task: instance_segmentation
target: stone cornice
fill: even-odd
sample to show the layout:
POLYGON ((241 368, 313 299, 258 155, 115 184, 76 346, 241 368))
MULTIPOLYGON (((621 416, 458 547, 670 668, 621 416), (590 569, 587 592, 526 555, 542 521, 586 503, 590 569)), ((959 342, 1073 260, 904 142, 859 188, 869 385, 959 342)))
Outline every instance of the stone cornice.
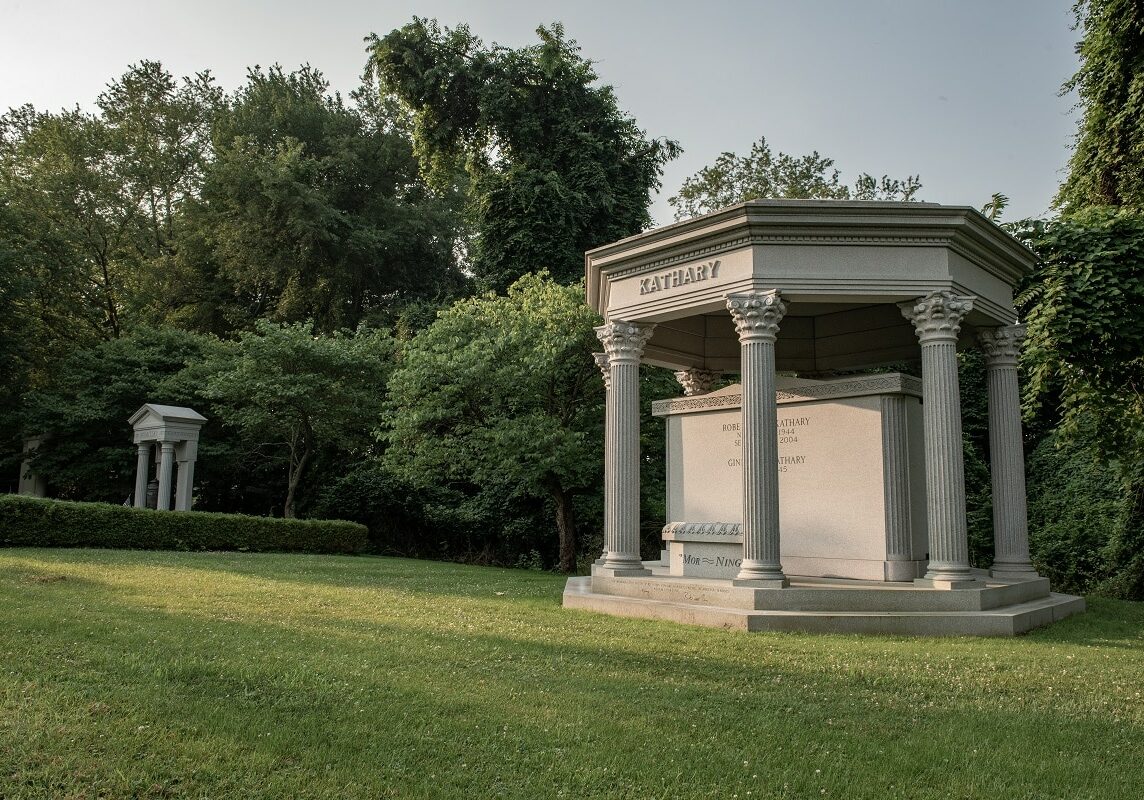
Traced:
POLYGON ((924 203, 771 200, 742 203, 717 212, 653 230, 589 251, 585 256, 588 303, 602 313, 606 312, 606 282, 628 276, 658 270, 764 244, 947 248, 1012 286, 1031 271, 1036 258, 1029 250, 971 208, 924 203))
MULTIPOLYGON (((777 404, 783 404, 889 394, 902 394, 921 398, 922 392, 921 379, 900 373, 885 373, 830 381, 788 386, 776 392, 777 404)), ((652 413, 655 417, 714 410, 741 408, 742 393, 729 393, 653 401, 652 413)))

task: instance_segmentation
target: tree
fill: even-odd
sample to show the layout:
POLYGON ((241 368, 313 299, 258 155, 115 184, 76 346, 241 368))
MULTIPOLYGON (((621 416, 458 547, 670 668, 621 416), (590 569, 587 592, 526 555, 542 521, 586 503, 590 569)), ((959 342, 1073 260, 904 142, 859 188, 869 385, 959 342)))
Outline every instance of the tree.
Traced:
POLYGON ((220 371, 211 370, 204 393, 220 417, 243 434, 251 457, 285 462, 287 475, 282 515, 294 518, 301 480, 323 447, 335 446, 345 453, 367 445, 379 421, 380 396, 392 363, 392 342, 385 333, 363 328, 354 333, 342 331, 329 336, 315 336, 312 323, 280 325, 261 320, 239 339, 237 358, 228 360, 220 371))
POLYGON ((523 274, 546 268, 556 280, 569 284, 583 276, 583 251, 639 232, 649 225, 649 191, 658 187, 663 165, 680 151, 675 141, 647 139, 634 120, 621 111, 611 87, 598 85, 595 71, 559 24, 538 28, 539 44, 515 50, 497 45, 486 47, 464 25, 452 30, 416 17, 413 22, 382 37, 369 37, 373 65, 385 91, 392 92, 414 112, 416 149, 423 171, 436 186, 451 186, 462 179, 467 192, 467 215, 475 235, 471 248, 472 270, 485 287, 502 290, 523 274))
POLYGON ((427 488, 449 486, 463 502, 476 506, 500 504, 497 495, 517 493, 552 500, 559 539, 559 567, 567 573, 576 567, 575 498, 599 484, 602 458, 603 383, 590 353, 599 346, 592 328, 600 320, 584 303, 582 288, 562 286, 544 274, 520 278, 504 296, 488 294, 458 303, 410 341, 391 380, 385 436, 388 462, 412 483, 427 488))
POLYGON ((668 200, 675 209, 677 220, 708 213, 743 201, 769 198, 883 200, 911 201, 922 187, 918 176, 908 176, 903 179, 877 178, 862 172, 852 188, 841 183, 840 170, 832 169, 835 161, 814 151, 809 155, 793 156, 780 152, 775 156, 764 136, 759 138, 745 157, 724 151, 712 164, 685 180, 678 194, 668 200))
POLYGON ((207 173, 201 199, 192 209, 193 241, 180 268, 192 291, 181 312, 182 318, 210 328, 247 327, 252 319, 264 316, 287 323, 313 319, 318 330, 328 332, 383 315, 394 316, 405 301, 455 293, 465 284, 452 253, 458 224, 452 199, 430 191, 419 177, 409 138, 372 104, 363 113, 331 93, 323 75, 307 66, 289 74, 276 66, 266 71, 254 68, 213 129, 216 158, 207 173))
POLYGON ((115 338, 142 318, 142 310, 157 303, 166 276, 165 261, 173 253, 178 208, 197 190, 207 156, 207 131, 221 94, 207 73, 177 81, 156 62, 145 62, 131 67, 98 98, 99 116, 75 110, 55 114, 40 112, 27 105, 0 116, 0 189, 17 216, 24 239, 25 269, 32 280, 51 288, 45 295, 44 311, 62 328, 76 328, 82 337, 115 338))
POLYGON ((1056 205, 1067 213, 1091 205, 1144 207, 1144 7, 1136 0, 1078 0, 1074 6, 1075 18, 1084 35, 1076 48, 1082 62, 1079 70, 1062 88, 1062 93, 1078 91, 1078 106, 1083 112, 1067 176, 1056 198, 1056 205))

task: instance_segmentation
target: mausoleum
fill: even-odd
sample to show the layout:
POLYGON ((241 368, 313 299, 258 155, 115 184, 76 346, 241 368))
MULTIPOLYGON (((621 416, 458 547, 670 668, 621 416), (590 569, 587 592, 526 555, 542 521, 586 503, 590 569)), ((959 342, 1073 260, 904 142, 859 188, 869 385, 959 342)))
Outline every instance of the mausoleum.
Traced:
POLYGON ((739 628, 1012 635, 1083 610, 1083 599, 1052 593, 1029 559, 1017 359, 1024 332, 1013 306, 1014 287, 1033 267, 1034 254, 973 209, 926 203, 776 200, 747 202, 587 252, 587 300, 606 320, 597 332, 605 350, 596 356, 607 388, 604 551, 588 577, 570 579, 563 604, 610 613, 739 628), (987 373, 995 551, 990 569, 971 569, 968 548, 957 349, 981 348, 987 373), (661 559, 641 561, 639 543, 639 409, 654 400, 653 413, 666 421, 668 498, 661 559), (641 362, 674 370, 684 390, 681 399, 640 398, 638 372, 641 362), (904 364, 921 376, 874 370, 904 364), (711 392, 724 375, 739 382, 711 392))
POLYGON ((175 477, 174 510, 189 511, 193 503, 192 495, 195 463, 197 459, 199 432, 206 418, 190 408, 146 403, 129 418, 137 451, 137 467, 134 497, 134 507, 145 508, 153 450, 157 469, 157 510, 168 510, 172 508, 172 478, 175 477))

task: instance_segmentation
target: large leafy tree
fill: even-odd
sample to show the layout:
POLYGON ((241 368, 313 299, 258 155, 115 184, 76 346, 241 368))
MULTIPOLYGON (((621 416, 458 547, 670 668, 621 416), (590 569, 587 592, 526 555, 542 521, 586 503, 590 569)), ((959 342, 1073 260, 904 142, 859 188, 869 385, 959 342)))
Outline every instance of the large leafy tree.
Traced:
POLYGON ((340 331, 328 336, 317 336, 311 323, 279 325, 262 320, 240 338, 237 358, 230 358, 216 371, 207 366, 208 377, 204 393, 213 403, 216 414, 241 433, 249 458, 284 464, 286 483, 282 505, 284 517, 295 517, 300 488, 307 471, 324 448, 333 447, 347 455, 368 445, 379 422, 380 398, 392 361, 393 350, 387 333, 361 328, 355 333, 340 331))
POLYGON ((761 137, 744 157, 725 151, 711 164, 685 180, 678 194, 668 199, 676 212, 676 220, 711 212, 743 201, 768 198, 883 200, 909 201, 914 199, 921 186, 919 176, 908 176, 902 179, 893 179, 885 175, 878 179, 867 173, 861 173, 852 187, 842 183, 840 170, 834 168, 834 160, 815 151, 807 155, 794 156, 781 152, 774 154, 765 137, 761 137))
POLYGON ((465 281, 453 258, 457 219, 450 196, 430 191, 420 179, 408 136, 373 104, 361 110, 331 93, 323 75, 308 66, 291 73, 274 66, 266 71, 255 68, 216 123, 213 136, 216 157, 206 175, 201 199, 192 210, 190 241, 179 270, 189 291, 177 318, 188 324, 213 330, 248 326, 250 320, 264 316, 283 322, 311 320, 323 332, 394 314, 408 301, 456 293, 465 281))
POLYGON ((432 21, 417 19, 383 37, 371 36, 372 64, 385 90, 399 97, 414 113, 416 149, 424 171, 438 186, 451 186, 461 179, 468 193, 467 212, 474 234, 470 253, 472 270, 487 288, 502 290, 525 273, 546 269, 561 283, 581 278, 583 251, 637 233, 649 224, 649 192, 658 186, 663 164, 677 154, 678 146, 672 141, 648 139, 632 118, 621 111, 611 87, 599 85, 595 71, 559 24, 538 28, 539 44, 523 48, 487 47, 464 26, 449 30, 432 21))
POLYGON ((1069 164, 1068 173, 1055 202, 1066 212, 1094 205, 1144 207, 1144 6, 1136 0, 1079 0, 1074 7, 1077 23, 1084 34, 1076 49, 1081 59, 1080 69, 1062 88, 1063 92, 1077 91, 1083 115, 1076 138, 1075 150, 1069 164))
POLYGON ((410 341, 390 382, 389 410, 385 437, 389 462, 407 480, 426 489, 450 489, 460 506, 486 508, 497 504, 495 496, 516 492, 552 501, 559 538, 559 567, 572 572, 576 562, 575 498, 595 487, 601 477, 603 382, 590 354, 598 345, 593 329, 599 318, 584 304, 582 289, 563 286, 544 275, 522 277, 502 296, 488 294, 458 303, 410 341))

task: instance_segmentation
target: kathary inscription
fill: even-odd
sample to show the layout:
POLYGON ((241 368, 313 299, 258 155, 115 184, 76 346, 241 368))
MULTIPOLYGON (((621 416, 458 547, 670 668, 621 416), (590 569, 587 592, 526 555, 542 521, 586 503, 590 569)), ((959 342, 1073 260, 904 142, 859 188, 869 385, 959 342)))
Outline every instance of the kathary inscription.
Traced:
MULTIPOLYGON (((800 436, 805 436, 808 431, 811 422, 810 417, 804 416, 797 417, 780 417, 777 422, 778 443, 786 446, 787 453, 780 454, 778 458, 778 472, 788 472, 792 467, 806 464, 806 454, 790 454, 791 445, 797 445, 800 440, 800 436)), ((741 448, 741 423, 723 423, 722 431, 730 434, 734 437, 733 446, 741 448)), ((732 457, 727 460, 728 467, 738 467, 742 465, 741 457, 732 457)))
POLYGON ((717 278, 721 265, 719 260, 714 260, 703 264, 678 268, 640 279, 640 295, 648 294, 673 289, 695 283, 717 278))

